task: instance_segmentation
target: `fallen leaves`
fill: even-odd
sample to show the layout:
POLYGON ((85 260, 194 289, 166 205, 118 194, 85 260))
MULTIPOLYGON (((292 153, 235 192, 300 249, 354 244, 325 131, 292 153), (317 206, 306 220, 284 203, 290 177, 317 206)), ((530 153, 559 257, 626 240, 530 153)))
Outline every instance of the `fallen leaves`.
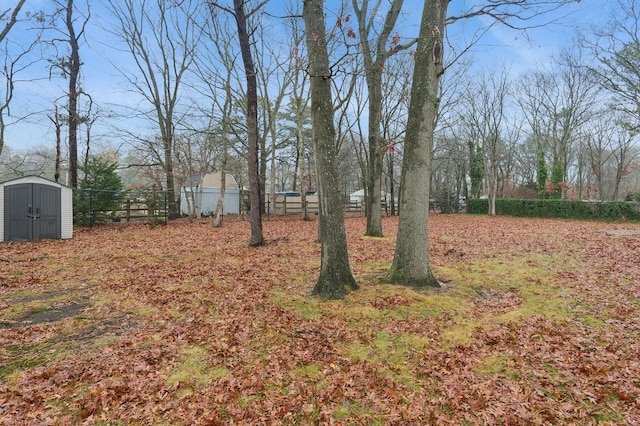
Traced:
POLYGON ((320 269, 315 223, 291 218, 265 220, 265 248, 248 248, 248 222, 226 220, 223 228, 212 229, 208 221, 174 222, 167 226, 119 225, 76 230, 74 240, 0 245, 0 424, 86 424, 123 422, 137 424, 328 424, 550 424, 569 423, 632 424, 640 422, 640 313, 640 241, 635 224, 617 224, 615 236, 605 232, 612 224, 526 219, 433 215, 430 224, 430 252, 435 275, 447 284, 445 290, 418 290, 383 284, 384 274, 392 259, 397 218, 384 218, 385 238, 364 238, 364 218, 346 219, 352 268, 361 288, 342 301, 324 301, 308 296, 320 269))

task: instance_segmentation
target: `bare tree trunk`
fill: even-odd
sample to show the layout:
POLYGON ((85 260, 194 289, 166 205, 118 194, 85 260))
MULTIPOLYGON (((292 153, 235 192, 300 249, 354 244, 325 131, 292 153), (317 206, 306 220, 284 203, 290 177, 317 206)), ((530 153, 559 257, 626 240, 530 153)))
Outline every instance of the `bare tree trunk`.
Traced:
MULTIPOLYGON (((215 228, 222 227, 222 221, 224 200, 226 189, 226 177, 228 154, 228 141, 226 123, 227 121, 225 117, 223 125, 223 130, 222 134, 223 142, 222 162, 220 172, 221 172, 220 189, 219 196, 215 210, 213 214, 212 225, 215 228)), ((228 99, 225 103, 230 103, 230 98, 226 98, 228 99)))
POLYGON ((297 109, 301 114, 298 114, 296 119, 297 129, 297 150, 299 159, 300 181, 300 188, 302 207, 303 217, 304 221, 309 220, 309 214, 307 206, 307 200, 306 195, 307 187, 305 177, 305 170, 306 166, 305 159, 305 145, 302 126, 304 117, 303 112, 306 108, 306 104, 303 109, 301 99, 296 99, 297 109))
POLYGON ((59 182, 60 177, 61 159, 61 131, 62 123, 60 123, 60 119, 58 111, 58 107, 56 106, 53 118, 50 115, 49 118, 52 122, 54 126, 55 130, 55 134, 56 140, 55 139, 56 146, 55 165, 54 174, 54 178, 55 182, 59 182))
POLYGON ((394 260, 387 274, 389 282, 413 286, 440 286, 430 268, 428 249, 428 218, 433 139, 439 105, 439 81, 443 72, 442 59, 442 38, 444 30, 446 13, 449 0, 436 0, 425 3, 421 22, 407 126, 400 192, 400 215, 394 260))
POLYGON ((251 229, 250 246, 254 247, 264 245, 262 226, 262 208, 259 155, 257 104, 257 83, 249 36, 247 29, 247 18, 245 14, 243 0, 234 0, 234 8, 240 45, 245 71, 247 83, 247 120, 248 142, 248 161, 250 196, 250 225, 251 229))
POLYGON ((212 225, 215 229, 222 226, 223 209, 225 193, 226 191, 226 165, 227 161, 226 156, 226 150, 225 148, 224 158, 222 162, 221 170, 220 191, 215 210, 213 214, 212 225))
POLYGON ((79 122, 78 111, 78 98, 80 94, 78 88, 78 79, 81 65, 79 53, 79 45, 74 26, 73 16, 74 0, 67 0, 66 13, 66 24, 69 37, 70 51, 68 70, 69 74, 68 111, 68 138, 69 160, 69 186, 76 188, 78 179, 78 156, 77 131, 79 122))
MULTIPOLYGON (((381 181, 383 166, 384 142, 380 131, 382 103, 382 73, 387 58, 399 50, 394 48, 388 49, 389 36, 394 27, 404 0, 393 0, 390 5, 378 38, 373 41, 374 46, 370 45, 369 39, 373 31, 372 22, 376 22, 368 14, 369 0, 362 0, 359 8, 357 0, 352 0, 352 4, 356 13, 363 54, 365 73, 369 97, 368 102, 369 107, 368 112, 368 149, 369 155, 365 178, 365 213, 367 221, 365 235, 379 237, 383 236, 381 202, 381 181)), ((376 14, 379 7, 375 6, 371 13, 376 14)))
POLYGON ((350 291, 358 288, 350 269, 347 247, 347 242, 342 203, 336 164, 336 147, 331 88, 331 74, 326 42, 326 33, 323 9, 323 0, 308 0, 304 2, 303 13, 306 29, 306 41, 309 54, 309 69, 311 88, 311 105, 313 128, 313 136, 320 207, 319 218, 319 233, 321 245, 321 262, 320 275, 311 293, 327 298, 341 299, 350 291))

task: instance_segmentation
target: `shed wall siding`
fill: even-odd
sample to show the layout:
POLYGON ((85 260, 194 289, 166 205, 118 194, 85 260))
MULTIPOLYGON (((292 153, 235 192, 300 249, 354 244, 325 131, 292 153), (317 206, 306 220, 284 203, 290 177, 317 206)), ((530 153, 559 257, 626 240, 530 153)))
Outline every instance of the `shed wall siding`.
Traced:
POLYGON ((73 236, 73 192, 71 188, 63 187, 61 191, 61 239, 71 239, 73 236))
MULTIPOLYGON (((195 211, 196 215, 204 215, 208 216, 213 214, 219 197, 220 188, 201 188, 196 190, 194 196, 196 200, 195 211)), ((240 191, 237 189, 232 189, 226 188, 223 204, 223 214, 235 213, 239 213, 240 203, 240 191)), ((183 188, 181 190, 181 214, 186 215, 190 215, 189 206, 193 207, 191 188, 183 188), (187 197, 190 197, 187 203, 187 197)))

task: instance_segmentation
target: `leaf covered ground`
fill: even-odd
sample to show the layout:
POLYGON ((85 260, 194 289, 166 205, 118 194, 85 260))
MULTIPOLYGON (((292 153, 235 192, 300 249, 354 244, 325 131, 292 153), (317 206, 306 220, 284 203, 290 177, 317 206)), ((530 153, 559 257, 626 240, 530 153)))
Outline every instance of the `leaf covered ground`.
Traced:
POLYGON ((291 218, 264 220, 266 247, 249 249, 249 222, 226 219, 223 228, 213 230, 208 221, 179 221, 166 226, 118 225, 76 230, 73 240, 0 244, 0 425, 153 424, 294 424, 640 424, 640 229, 639 225, 433 214, 430 221, 430 262, 444 289, 418 290, 385 284, 382 277, 393 256, 397 218, 384 218, 385 238, 364 238, 365 218, 347 218, 351 267, 361 288, 342 301, 325 301, 309 296, 320 266, 315 222, 291 218))

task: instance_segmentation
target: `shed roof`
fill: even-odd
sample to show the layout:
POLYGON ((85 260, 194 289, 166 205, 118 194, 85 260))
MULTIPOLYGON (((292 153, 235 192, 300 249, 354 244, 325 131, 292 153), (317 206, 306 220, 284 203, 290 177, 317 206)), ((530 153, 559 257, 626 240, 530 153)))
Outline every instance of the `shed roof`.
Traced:
MULTIPOLYGON (((203 188, 217 188, 221 187, 221 172, 211 172, 203 175, 199 174, 195 174, 185 180, 185 187, 191 187, 200 186, 203 188)), ((234 176, 226 172, 225 177, 226 182, 225 183, 226 188, 239 189, 239 186, 234 176)))
POLYGON ((29 175, 27 176, 23 176, 1 182, 0 183, 2 185, 9 185, 23 183, 29 183, 38 182, 45 183, 56 186, 60 187, 71 188, 66 185, 54 181, 50 179, 35 175, 29 175))

